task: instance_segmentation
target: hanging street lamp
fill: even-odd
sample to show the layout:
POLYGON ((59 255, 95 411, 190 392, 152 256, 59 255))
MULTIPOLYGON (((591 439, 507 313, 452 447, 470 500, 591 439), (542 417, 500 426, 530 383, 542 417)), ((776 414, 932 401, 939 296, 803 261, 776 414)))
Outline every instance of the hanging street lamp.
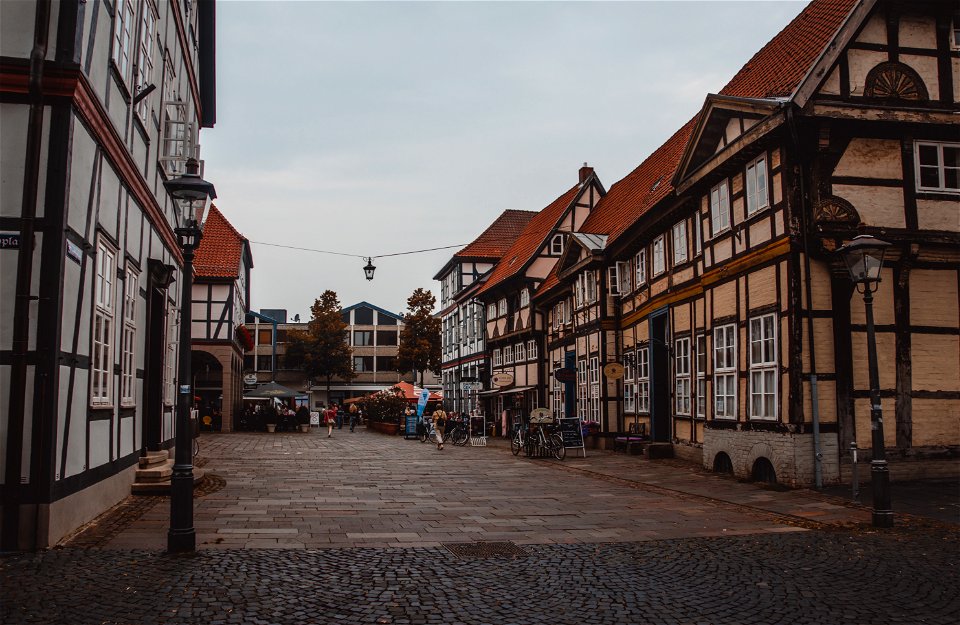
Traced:
POLYGON ((872 526, 877 527, 893 527, 894 519, 891 503, 888 463, 886 459, 879 385, 876 343, 873 312, 873 294, 879 287, 885 251, 891 244, 868 235, 858 235, 851 241, 837 250, 848 270, 851 280, 864 298, 867 333, 868 363, 870 392, 872 441, 871 480, 873 496, 872 526))
POLYGON ((372 263, 372 257, 368 257, 366 267, 365 265, 363 269, 367 280, 370 281, 373 279, 376 267, 372 263))
POLYGON ((191 408, 193 397, 191 365, 191 347, 193 263, 195 252, 201 240, 203 227, 211 200, 217 197, 214 186, 200 177, 198 160, 189 157, 183 175, 164 182, 164 187, 177 204, 179 225, 175 230, 184 260, 181 296, 177 409, 175 429, 175 459, 171 478, 170 501, 170 527, 168 533, 168 553, 194 552, 196 548, 196 535, 193 523, 193 482, 191 408))

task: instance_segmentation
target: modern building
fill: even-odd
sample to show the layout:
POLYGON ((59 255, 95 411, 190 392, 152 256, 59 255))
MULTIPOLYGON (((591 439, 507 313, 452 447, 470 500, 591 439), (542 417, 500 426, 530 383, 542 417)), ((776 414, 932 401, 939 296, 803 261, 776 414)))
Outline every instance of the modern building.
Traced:
POLYGON ((433 278, 441 282, 440 314, 443 337, 441 378, 445 407, 451 411, 471 413, 481 409, 478 393, 483 390, 483 381, 490 369, 485 348, 485 321, 483 304, 474 297, 489 272, 513 243, 536 213, 532 211, 506 210, 475 240, 457 252, 433 278))
POLYGON ((203 236, 195 255, 192 306, 192 367, 194 395, 199 397, 198 404, 201 419, 216 414, 210 409, 217 408, 220 414, 207 427, 219 431, 230 431, 241 406, 243 382, 244 335, 240 328, 244 323, 250 300, 250 276, 253 263, 249 241, 237 231, 216 207, 212 206, 203 230, 203 236))
MULTIPOLYGON (((285 309, 261 309, 260 314, 249 315, 247 327, 254 336, 255 346, 246 352, 244 359, 244 373, 256 375, 256 381, 252 377, 247 380, 254 383, 247 388, 255 388, 256 384, 273 381, 309 396, 311 406, 328 405, 332 402, 342 403, 344 399, 374 392, 402 381, 415 382, 413 372, 401 374, 395 370, 401 332, 403 328, 403 316, 385 310, 367 302, 360 302, 342 309, 343 319, 347 326, 346 335, 353 352, 353 368, 357 375, 352 380, 332 379, 328 395, 325 380, 309 380, 302 371, 287 368, 284 362, 288 331, 307 329, 307 321, 289 321, 285 309)), ((428 371, 424 379, 426 388, 439 388, 436 376, 428 371)))
POLYGON ((0 402, 2 509, 1 550, 47 548, 130 493, 138 458, 146 451, 172 447, 174 439, 174 410, 178 348, 178 318, 182 259, 175 231, 181 217, 163 182, 184 172, 186 157, 199 157, 198 129, 215 124, 215 7, 213 2, 130 0, 87 2, 0 2, 0 166, 3 172, 0 207, 4 243, 0 252, 0 402))
POLYGON ((512 347, 513 384, 494 393, 536 385, 529 402, 549 402, 556 413, 598 420, 604 432, 621 431, 634 424, 681 456, 719 471, 796 485, 839 482, 851 446, 870 459, 871 427, 865 308, 835 250, 861 233, 891 242, 874 305, 885 443, 893 477, 932 471, 956 471, 960 442, 960 147, 955 119, 960 108, 960 18, 949 2, 885 0, 814 0, 715 94, 707 95, 700 112, 599 200, 587 218, 570 229, 550 270, 532 293, 533 315, 545 318, 541 348, 547 376, 516 369, 518 322, 509 298, 524 296, 520 282, 496 292, 496 273, 514 275, 520 258, 506 253, 479 294, 489 305, 487 347, 496 373, 507 366, 506 348, 512 347))

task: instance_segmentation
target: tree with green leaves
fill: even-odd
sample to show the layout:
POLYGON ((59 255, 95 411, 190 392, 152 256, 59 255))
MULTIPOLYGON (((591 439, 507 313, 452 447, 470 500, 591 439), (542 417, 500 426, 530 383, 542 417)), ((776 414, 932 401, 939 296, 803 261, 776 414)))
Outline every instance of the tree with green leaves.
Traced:
POLYGON ((357 376, 353 369, 351 348, 346 340, 347 324, 343 321, 341 305, 335 292, 327 289, 314 303, 311 308, 311 317, 306 330, 297 330, 288 332, 287 347, 284 358, 287 367, 304 371, 308 378, 325 380, 327 397, 329 402, 331 381, 334 377, 346 380, 352 379, 357 376))
POLYGON ((423 378, 426 368, 439 374, 441 363, 441 320, 433 312, 436 299, 429 290, 417 288, 407 300, 408 310, 403 319, 404 327, 400 336, 400 344, 397 359, 397 371, 401 373, 412 371, 420 374, 420 386, 423 387, 423 378))

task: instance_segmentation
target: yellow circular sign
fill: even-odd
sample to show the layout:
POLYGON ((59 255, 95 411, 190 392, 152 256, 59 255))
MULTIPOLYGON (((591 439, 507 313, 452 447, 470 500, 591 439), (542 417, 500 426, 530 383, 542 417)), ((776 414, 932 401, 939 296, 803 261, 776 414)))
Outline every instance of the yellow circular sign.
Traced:
POLYGON ((612 362, 605 365, 603 369, 606 377, 610 379, 616 380, 622 378, 624 373, 624 367, 620 363, 612 362))

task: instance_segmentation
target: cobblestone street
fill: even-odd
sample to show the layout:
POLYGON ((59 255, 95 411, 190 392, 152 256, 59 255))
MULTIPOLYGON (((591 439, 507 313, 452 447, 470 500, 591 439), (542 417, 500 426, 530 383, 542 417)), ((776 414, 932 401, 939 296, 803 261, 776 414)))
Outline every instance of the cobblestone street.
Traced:
POLYGON ((599 452, 561 462, 513 457, 500 441, 488 447, 437 449, 414 441, 342 429, 330 439, 318 434, 235 434, 202 436, 201 461, 213 480, 198 489, 195 516, 200 550, 196 556, 174 558, 163 553, 169 505, 166 497, 130 498, 56 550, 0 558, 2 623, 221 623, 522 624, 526 623, 811 624, 957 623, 960 617, 957 526, 905 516, 897 529, 877 533, 868 527, 869 511, 810 491, 768 489, 703 472, 687 464, 599 452))

